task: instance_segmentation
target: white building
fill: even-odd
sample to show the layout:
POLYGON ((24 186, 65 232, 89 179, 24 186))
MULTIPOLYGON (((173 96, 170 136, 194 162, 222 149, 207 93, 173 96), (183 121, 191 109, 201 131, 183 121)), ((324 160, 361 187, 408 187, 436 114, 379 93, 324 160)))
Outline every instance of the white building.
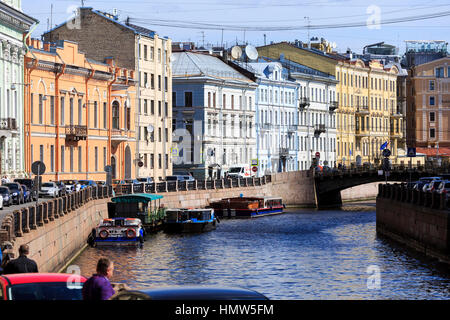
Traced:
POLYGON ((24 83, 24 56, 25 52, 24 40, 24 36, 37 21, 33 18, 27 15, 22 12, 20 0, 10 0, 6 1, 0 1, 0 68, 1 72, 0 79, 0 172, 1 176, 5 175, 13 178, 25 176, 24 142, 25 138, 24 123, 24 107, 23 102, 24 90, 28 90, 32 84, 24 83))
POLYGON ((172 156, 174 173, 189 172, 199 179, 220 177, 232 164, 250 164, 252 159, 256 159, 255 97, 256 83, 239 72, 217 57, 206 53, 190 52, 173 52, 172 58, 173 82, 173 121, 174 139, 172 156))
POLYGON ((251 72, 256 76, 258 85, 256 97, 256 121, 258 172, 258 176, 262 176, 267 173, 294 171, 299 169, 298 164, 299 149, 298 140, 298 103, 297 105, 298 84, 293 80, 288 78, 287 72, 279 62, 255 62, 253 63, 239 63, 241 67, 245 68, 251 72))

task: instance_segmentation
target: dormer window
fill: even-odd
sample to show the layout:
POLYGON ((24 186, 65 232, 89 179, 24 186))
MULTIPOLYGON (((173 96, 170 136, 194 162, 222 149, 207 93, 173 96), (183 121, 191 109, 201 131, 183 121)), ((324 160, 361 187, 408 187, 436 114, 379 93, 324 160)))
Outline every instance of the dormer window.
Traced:
POLYGON ((278 80, 278 71, 275 71, 275 80, 278 80))

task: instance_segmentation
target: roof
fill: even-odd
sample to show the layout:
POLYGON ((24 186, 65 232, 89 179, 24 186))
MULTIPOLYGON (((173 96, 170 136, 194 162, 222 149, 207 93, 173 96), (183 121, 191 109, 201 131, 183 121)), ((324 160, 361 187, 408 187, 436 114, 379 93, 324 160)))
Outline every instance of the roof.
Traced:
POLYGON ((252 82, 251 80, 215 56, 207 54, 190 52, 173 52, 172 73, 174 79, 177 77, 203 77, 215 79, 240 81, 245 82, 252 82))
POLYGON ((152 194, 144 193, 139 193, 135 194, 125 195, 114 197, 110 200, 115 203, 124 203, 143 202, 147 202, 163 198, 163 196, 161 195, 152 194))
POLYGON ((0 276, 8 280, 6 281, 12 284, 12 285, 30 283, 54 282, 65 282, 69 280, 77 280, 80 282, 85 282, 86 278, 80 275, 69 274, 59 273, 26 273, 22 274, 10 274, 0 276), (73 279, 74 276, 80 279, 73 279))
POLYGON ((450 149, 449 147, 445 147, 433 148, 418 147, 417 146, 416 151, 418 154, 419 152, 424 154, 427 156, 437 156, 437 155, 445 157, 450 157, 450 149), (439 154, 438 152, 439 150, 439 154))

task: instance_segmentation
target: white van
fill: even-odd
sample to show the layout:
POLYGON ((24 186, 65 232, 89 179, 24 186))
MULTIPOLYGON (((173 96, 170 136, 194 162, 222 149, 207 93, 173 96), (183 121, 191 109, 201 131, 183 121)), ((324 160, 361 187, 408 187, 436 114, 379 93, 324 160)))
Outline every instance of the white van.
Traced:
POLYGON ((231 166, 228 171, 228 177, 231 178, 246 178, 255 176, 255 173, 251 170, 251 166, 249 165, 233 165, 235 166, 231 166))

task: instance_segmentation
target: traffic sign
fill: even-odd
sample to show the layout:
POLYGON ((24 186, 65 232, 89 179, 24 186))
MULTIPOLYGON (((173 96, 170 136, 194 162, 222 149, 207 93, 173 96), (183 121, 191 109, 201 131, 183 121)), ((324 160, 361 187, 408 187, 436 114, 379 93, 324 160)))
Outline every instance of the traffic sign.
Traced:
POLYGON ((320 152, 316 152, 315 155, 316 158, 320 158, 320 152))
POLYGON ((411 147, 408 147, 407 154, 408 157, 416 157, 416 148, 414 147, 415 148, 411 147))
POLYGON ((388 149, 384 149, 382 153, 383 156, 385 157, 389 157, 391 155, 391 151, 388 149))
POLYGON ((252 169, 253 172, 257 172, 258 171, 258 167, 257 166, 253 166, 252 169))
POLYGON ((144 162, 140 160, 138 163, 138 165, 139 167, 143 167, 144 163, 144 162))
POLYGON ((33 162, 31 167, 32 173, 36 175, 40 175, 44 174, 46 169, 45 164, 41 161, 37 161, 33 162))

